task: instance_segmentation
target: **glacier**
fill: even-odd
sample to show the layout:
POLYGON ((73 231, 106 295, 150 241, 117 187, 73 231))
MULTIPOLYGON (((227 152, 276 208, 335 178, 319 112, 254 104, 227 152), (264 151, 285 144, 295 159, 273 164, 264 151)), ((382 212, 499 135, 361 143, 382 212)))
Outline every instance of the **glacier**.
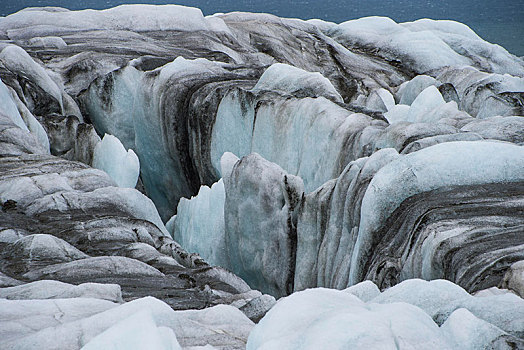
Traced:
POLYGON ((471 349, 523 347, 524 247, 524 60, 484 40, 465 25, 454 21, 424 19, 400 24, 386 17, 368 17, 340 23, 283 18, 267 14, 234 12, 204 16, 199 9, 176 5, 123 5, 111 9, 72 11, 57 7, 31 8, 0 18, 0 334, 0 349, 24 349, 36 344, 43 349, 149 348, 170 349, 289 349, 358 347, 471 349))

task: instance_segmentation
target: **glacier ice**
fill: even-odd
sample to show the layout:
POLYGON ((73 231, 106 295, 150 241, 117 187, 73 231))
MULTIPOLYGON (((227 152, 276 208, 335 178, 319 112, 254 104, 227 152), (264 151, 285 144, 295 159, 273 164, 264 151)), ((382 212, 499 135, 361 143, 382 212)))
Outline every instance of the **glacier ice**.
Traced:
POLYGON ((6 115, 16 126, 25 131, 29 131, 29 130, 18 110, 17 106, 13 100, 10 92, 6 85, 0 80, 0 101, 1 105, 0 105, 2 113, 6 115))
POLYGON ((172 218, 172 222, 168 228, 174 239, 186 249, 191 252, 196 252, 208 262, 214 265, 229 267, 228 250, 226 246, 224 215, 225 192, 222 179, 210 187, 202 186, 199 191, 198 195, 189 200, 184 198, 181 199, 177 208, 177 215, 172 218))
POLYGON ((411 105, 416 98, 420 93, 431 85, 438 86, 439 82, 434 78, 430 76, 426 75, 418 75, 410 80, 401 84, 396 94, 400 104, 411 105))
POLYGON ((294 246, 296 242, 296 216, 295 212, 301 200, 304 185, 300 178, 286 173, 279 166, 264 159, 255 152, 239 160, 233 168, 230 176, 224 179, 226 196, 224 208, 224 216, 226 236, 226 243, 228 250, 229 268, 259 290, 273 295, 280 296, 291 292, 293 288, 294 252, 294 246))
POLYGON ((120 140, 114 136, 105 134, 100 143, 96 145, 94 150, 92 164, 94 168, 100 169, 108 173, 119 187, 125 187, 134 188, 138 180, 140 169, 140 163, 138 157, 132 149, 126 151, 120 140))
POLYGON ((255 93, 263 91, 274 91, 290 95, 304 95, 312 97, 317 97, 322 96, 333 101, 342 103, 343 99, 328 79, 318 72, 307 72, 301 69, 285 64, 277 63, 270 66, 262 75, 252 90, 255 93))
MULTIPOLYGON (((445 349, 472 348, 509 348, 523 342, 509 331, 496 326, 501 324, 496 318, 487 320, 474 314, 483 309, 484 317, 493 305, 498 311, 514 312, 503 299, 483 300, 472 296, 451 283, 436 281, 429 283, 424 281, 414 280, 402 287, 389 289, 373 299, 365 302, 353 295, 342 291, 320 288, 309 289, 281 299, 277 303, 254 328, 248 339, 247 349, 283 348, 288 349, 315 349, 319 348, 344 349, 349 347, 390 349, 405 348, 440 348, 445 349), (424 307, 424 303, 437 303, 445 308, 449 302, 455 307, 437 320, 429 309, 424 307), (426 286, 431 286, 434 293, 426 296, 417 289, 428 290, 426 286), (475 300, 475 307, 467 303, 454 302, 463 299, 475 300), (441 289, 436 285, 440 283, 447 283, 441 289), (393 294, 398 298, 384 297, 393 294)), ((515 314, 503 316, 500 319, 511 320, 515 314)), ((516 324, 522 323, 520 315, 516 324)))
POLYGON ((57 299, 80 298, 93 298, 102 300, 106 300, 117 303, 123 303, 120 285, 116 284, 85 283, 78 285, 74 285, 53 280, 40 280, 17 286, 0 289, 0 298, 12 300, 57 299))
POLYGON ((374 239, 372 233, 379 229, 383 222, 403 200, 417 193, 429 191, 438 187, 446 186, 500 182, 522 181, 522 174, 521 170, 524 166, 524 153, 521 146, 503 143, 476 141, 470 142, 449 142, 433 146, 405 156, 385 166, 373 177, 362 200, 361 219, 358 236, 352 258, 350 277, 350 284, 360 282, 362 267, 360 260, 367 250, 371 248, 374 239), (484 157, 489 153, 492 157, 484 157))
MULTIPOLYGON (((0 283, 7 287, 0 294, 35 312, 21 323, 8 324, 20 337, 10 338, 1 348, 41 343, 44 348, 120 346, 138 336, 158 347, 244 348, 253 321, 265 316, 255 330, 248 346, 318 348, 361 342, 379 347, 418 345, 425 340, 443 348, 522 347, 521 281, 522 241, 522 169, 524 65, 521 59, 483 40, 465 25, 451 21, 422 20, 400 24, 384 17, 370 17, 338 24, 315 20, 282 19, 268 14, 230 13, 204 17, 200 10, 177 6, 126 5, 103 11, 72 11, 58 8, 28 9, 0 19, 0 71, 3 87, 0 110, 0 283), (253 290, 236 274, 277 297, 320 285, 345 291, 307 290, 288 299, 307 297, 308 310, 298 301, 295 310, 281 309, 273 297, 253 290), (91 169, 95 144, 104 145, 97 135, 113 134, 116 147, 94 157, 127 174, 91 169), (82 311, 76 320, 67 309, 62 318, 72 322, 43 324, 59 311, 49 303, 37 311, 42 298, 83 310, 93 304, 97 315, 82 311), (140 191, 112 186, 134 173, 133 188, 140 170, 140 191), (169 305, 150 299, 120 305, 121 301, 153 294, 169 305), (83 283, 107 281, 120 285, 118 290, 83 283), (137 152, 129 167, 117 163, 128 156, 127 148, 137 152), (176 313, 172 309, 204 308, 219 303, 228 305, 176 313), (411 278, 449 280, 427 282, 411 278), (208 265, 216 262, 229 270, 208 265), (87 296, 96 302, 78 301, 87 296)), ((14 303, 3 303, 7 308, 26 316, 14 303)))
POLYGON ((64 111, 62 97, 62 90, 50 76, 43 67, 34 61, 25 50, 15 45, 9 45, 0 52, 0 61, 4 64, 7 69, 24 77, 26 77, 36 84, 53 98, 58 104, 60 108, 60 112, 64 111))

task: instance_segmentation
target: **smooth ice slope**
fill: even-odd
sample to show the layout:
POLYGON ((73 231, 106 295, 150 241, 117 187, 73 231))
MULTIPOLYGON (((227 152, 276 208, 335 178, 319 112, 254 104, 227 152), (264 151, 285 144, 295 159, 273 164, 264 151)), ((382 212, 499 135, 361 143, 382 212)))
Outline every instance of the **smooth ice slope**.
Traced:
POLYGON ((132 149, 126 151, 119 139, 111 135, 105 134, 101 142, 97 144, 94 150, 92 166, 102 170, 109 174, 119 187, 125 187, 134 188, 137 182, 140 170, 140 163, 138 158, 132 149))

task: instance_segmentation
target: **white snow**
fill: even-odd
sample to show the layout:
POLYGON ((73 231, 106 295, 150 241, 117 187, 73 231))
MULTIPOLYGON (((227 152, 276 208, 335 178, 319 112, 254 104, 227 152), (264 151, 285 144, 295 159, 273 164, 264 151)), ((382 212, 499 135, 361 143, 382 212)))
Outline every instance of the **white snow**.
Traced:
POLYGON ((105 134, 102 140, 95 146, 92 164, 93 167, 104 171, 110 175, 111 177, 119 187, 135 188, 140 171, 140 163, 138 157, 131 148, 127 152, 119 139, 111 135, 105 134))

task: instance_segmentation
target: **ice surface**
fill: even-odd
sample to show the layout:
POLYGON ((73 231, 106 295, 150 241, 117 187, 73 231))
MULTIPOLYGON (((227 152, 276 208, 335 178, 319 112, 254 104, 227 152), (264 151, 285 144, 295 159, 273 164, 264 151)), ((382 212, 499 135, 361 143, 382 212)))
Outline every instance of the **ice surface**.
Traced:
POLYGON ((44 37, 35 37, 31 38, 28 42, 30 46, 38 47, 42 47, 48 49, 58 49, 65 48, 67 45, 65 41, 60 37, 54 36, 48 36, 44 37))
POLYGON ((452 348, 432 319, 420 309, 406 303, 393 303, 385 305, 370 303, 366 304, 351 294, 335 290, 317 288, 295 293, 280 300, 255 327, 248 338, 247 350, 258 349, 344 349, 351 348, 366 349, 431 348, 448 349, 452 348))
POLYGON ((279 165, 289 173, 302 178, 307 192, 312 191, 327 181, 339 175, 342 168, 340 158, 354 155, 343 147, 349 136, 357 134, 371 124, 371 118, 361 114, 354 114, 323 97, 296 99, 278 99, 269 103, 257 103, 252 94, 237 90, 233 90, 224 97, 219 106, 211 140, 211 160, 215 169, 219 169, 220 158, 224 152, 231 152, 240 157, 253 152, 259 153, 264 158, 279 165))
POLYGON ((402 157, 384 167, 374 176, 369 185, 362 201, 360 227, 352 258, 352 266, 350 274, 350 284, 360 283, 362 268, 359 263, 362 256, 368 253, 374 239, 373 234, 383 224, 385 219, 407 198, 413 195, 445 186, 468 185, 517 181, 523 181, 524 152, 522 147, 511 144, 494 142, 475 141, 469 142, 449 142, 435 145, 402 157), (485 156, 490 153, 490 157, 485 156))
POLYGON ((138 158, 134 151, 130 148, 127 152, 119 139, 111 135, 105 134, 101 142, 97 144, 94 150, 92 166, 107 172, 119 187, 125 187, 134 188, 138 180, 140 169, 140 163, 138 158))
POLYGON ((92 298, 106 300, 118 303, 123 302, 120 286, 116 284, 84 283, 79 285, 74 285, 53 280, 42 280, 29 283, 23 285, 0 289, 0 298, 12 300, 45 299, 87 298, 92 298))
POLYGON ((82 347, 82 350, 97 350, 102 349, 125 350, 129 349, 144 350, 152 349, 165 350, 182 350, 172 329, 165 327, 158 327, 150 311, 141 311, 117 323, 95 337, 82 347))
POLYGON ((0 31, 6 31, 11 38, 16 39, 26 38, 36 32, 38 37, 56 33, 59 29, 72 31, 105 29, 121 30, 148 31, 175 30, 191 31, 206 30, 216 30, 225 31, 227 28, 220 18, 209 20, 203 16, 200 9, 176 5, 122 5, 110 9, 99 11, 93 10, 71 11, 47 11, 43 9, 36 9, 21 11, 4 18, 0 24, 0 31))
POLYGON ((390 19, 385 17, 367 17, 349 21, 342 23, 335 29, 331 30, 327 33, 343 44, 351 45, 380 47, 382 49, 381 53, 387 57, 403 60, 407 59, 412 60, 413 66, 411 67, 420 73, 446 66, 460 66, 470 64, 470 60, 462 56, 449 47, 446 43, 431 31, 411 31, 390 19))

